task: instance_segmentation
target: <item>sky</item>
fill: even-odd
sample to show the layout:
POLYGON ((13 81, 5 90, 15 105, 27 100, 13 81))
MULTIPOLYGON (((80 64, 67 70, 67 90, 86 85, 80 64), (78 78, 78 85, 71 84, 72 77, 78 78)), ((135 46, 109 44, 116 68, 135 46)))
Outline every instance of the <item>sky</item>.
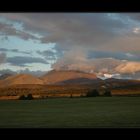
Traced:
POLYGON ((119 78, 136 79, 140 79, 140 13, 0 13, 0 74, 8 72, 25 73, 29 73, 33 74, 38 75, 45 73, 53 69, 60 70, 78 70, 90 73, 95 73, 98 77, 105 78, 119 78))

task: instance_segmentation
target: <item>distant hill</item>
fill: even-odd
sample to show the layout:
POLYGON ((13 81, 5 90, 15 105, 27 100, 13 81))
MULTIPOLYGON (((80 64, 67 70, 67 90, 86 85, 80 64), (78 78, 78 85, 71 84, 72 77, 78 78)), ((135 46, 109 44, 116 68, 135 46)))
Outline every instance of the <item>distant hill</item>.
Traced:
POLYGON ((41 84, 42 86, 43 82, 43 81, 38 78, 28 74, 18 74, 16 75, 15 75, 8 77, 5 79, 0 81, 0 86, 9 86, 13 85, 26 84, 41 84))
POLYGON ((82 80, 83 82, 83 78, 85 82, 85 79, 91 80, 95 79, 93 80, 97 79, 97 76, 95 74, 91 74, 79 71, 69 70, 69 71, 67 70, 63 71, 65 70, 61 71, 53 70, 49 72, 41 77, 39 78, 43 80, 45 84, 54 84, 63 83, 63 81, 64 81, 67 83, 68 82, 68 84, 70 81, 69 82, 67 81, 70 80, 75 79, 79 79, 78 81, 80 84, 80 80, 82 80))
POLYGON ((79 71, 59 71, 53 70, 38 78, 29 74, 4 75, 2 80, 0 80, 0 99, 2 95, 3 96, 7 96, 4 98, 8 98, 12 96, 17 96, 25 94, 26 95, 29 93, 35 95, 36 98, 45 98, 49 96, 52 97, 58 97, 63 96, 67 97, 74 96, 82 96, 86 94, 89 90, 96 89, 100 90, 101 95, 106 89, 112 90, 111 91, 112 95, 118 96, 127 95, 140 95, 140 80, 136 80, 120 79, 111 78, 104 80, 97 78, 96 74, 87 73, 79 71))
POLYGON ((140 81, 138 80, 119 79, 111 78, 104 80, 97 78, 97 76, 95 74, 91 73, 87 73, 79 71, 71 70, 54 70, 50 71, 44 75, 38 78, 29 74, 18 74, 14 75, 10 74, 5 74, 0 76, 1 80, 0 81, 0 87, 5 87, 3 86, 9 87, 7 86, 22 87, 32 87, 34 84, 34 87, 38 87, 40 85, 44 86, 49 85, 86 85, 90 85, 97 88, 97 87, 111 88, 120 88, 124 87, 126 88, 133 87, 135 86, 140 87, 140 81))
POLYGON ((124 87, 128 87, 126 88, 133 86, 138 86, 139 85, 140 87, 140 80, 136 80, 124 79, 120 79, 110 78, 105 80, 104 80, 107 87, 112 87, 110 88, 118 87, 122 87, 120 88, 124 87))
POLYGON ((85 85, 90 84, 96 84, 103 83, 103 80, 99 79, 100 78, 95 79, 83 78, 75 78, 73 79, 66 80, 56 83, 59 84, 66 84, 64 85, 69 84, 81 84, 85 85))
POLYGON ((6 73, 1 75, 0 76, 0 80, 6 79, 7 78, 13 75, 14 74, 6 73))

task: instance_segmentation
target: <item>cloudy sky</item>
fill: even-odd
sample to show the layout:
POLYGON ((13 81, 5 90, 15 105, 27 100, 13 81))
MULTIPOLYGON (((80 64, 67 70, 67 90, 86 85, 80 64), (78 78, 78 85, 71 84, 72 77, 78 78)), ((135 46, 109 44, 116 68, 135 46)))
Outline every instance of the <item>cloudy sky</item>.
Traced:
POLYGON ((92 72, 96 73, 100 77, 106 77, 125 78, 140 79, 140 13, 0 13, 0 72, 2 73, 10 71, 18 72, 35 73, 40 73, 55 69, 59 70, 63 69, 68 70, 79 70, 92 73, 92 72))

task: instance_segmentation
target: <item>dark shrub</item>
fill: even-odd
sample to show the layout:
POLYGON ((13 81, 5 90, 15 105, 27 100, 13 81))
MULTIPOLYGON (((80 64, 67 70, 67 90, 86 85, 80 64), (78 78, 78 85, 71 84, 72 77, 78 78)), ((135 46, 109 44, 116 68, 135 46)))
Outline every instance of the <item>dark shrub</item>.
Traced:
POLYGON ((86 97, 95 97, 99 96, 99 92, 95 89, 93 90, 91 90, 87 92, 86 97))
POLYGON ((25 100, 26 99, 25 95, 21 95, 19 98, 19 100, 25 100))
POLYGON ((32 100, 33 99, 32 94, 28 94, 26 98, 28 99, 26 100, 32 100))
POLYGON ((106 90, 103 95, 103 96, 108 97, 108 96, 112 96, 111 93, 111 91, 107 90, 106 90))
POLYGON ((32 94, 28 94, 27 96, 23 95, 22 94, 19 98, 19 100, 32 100, 33 99, 32 94))
POLYGON ((70 98, 73 98, 72 94, 71 93, 70 98))
POLYGON ((81 94, 80 97, 84 97, 85 96, 81 94))

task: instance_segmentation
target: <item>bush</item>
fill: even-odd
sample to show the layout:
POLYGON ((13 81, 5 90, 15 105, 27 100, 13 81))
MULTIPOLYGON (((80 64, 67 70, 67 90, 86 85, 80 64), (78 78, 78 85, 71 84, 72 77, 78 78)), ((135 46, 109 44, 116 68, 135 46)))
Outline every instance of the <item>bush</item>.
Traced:
POLYGON ((86 97, 95 97, 100 96, 98 91, 95 89, 94 90, 88 91, 86 95, 86 97))
POLYGON ((85 97, 85 96, 81 94, 80 97, 83 97, 81 98, 85 97))
POLYGON ((26 98, 28 99, 26 100, 32 100, 33 99, 32 94, 28 94, 26 98))
POLYGON ((19 98, 19 100, 25 100, 26 99, 25 95, 21 95, 19 98))
POLYGON ((112 96, 111 93, 112 92, 108 90, 104 92, 103 96, 107 97, 112 96))
POLYGON ((22 94, 19 98, 19 100, 32 100, 33 99, 32 94, 28 94, 27 96, 23 95, 22 94))
POLYGON ((70 98, 73 98, 72 94, 71 93, 70 98))

